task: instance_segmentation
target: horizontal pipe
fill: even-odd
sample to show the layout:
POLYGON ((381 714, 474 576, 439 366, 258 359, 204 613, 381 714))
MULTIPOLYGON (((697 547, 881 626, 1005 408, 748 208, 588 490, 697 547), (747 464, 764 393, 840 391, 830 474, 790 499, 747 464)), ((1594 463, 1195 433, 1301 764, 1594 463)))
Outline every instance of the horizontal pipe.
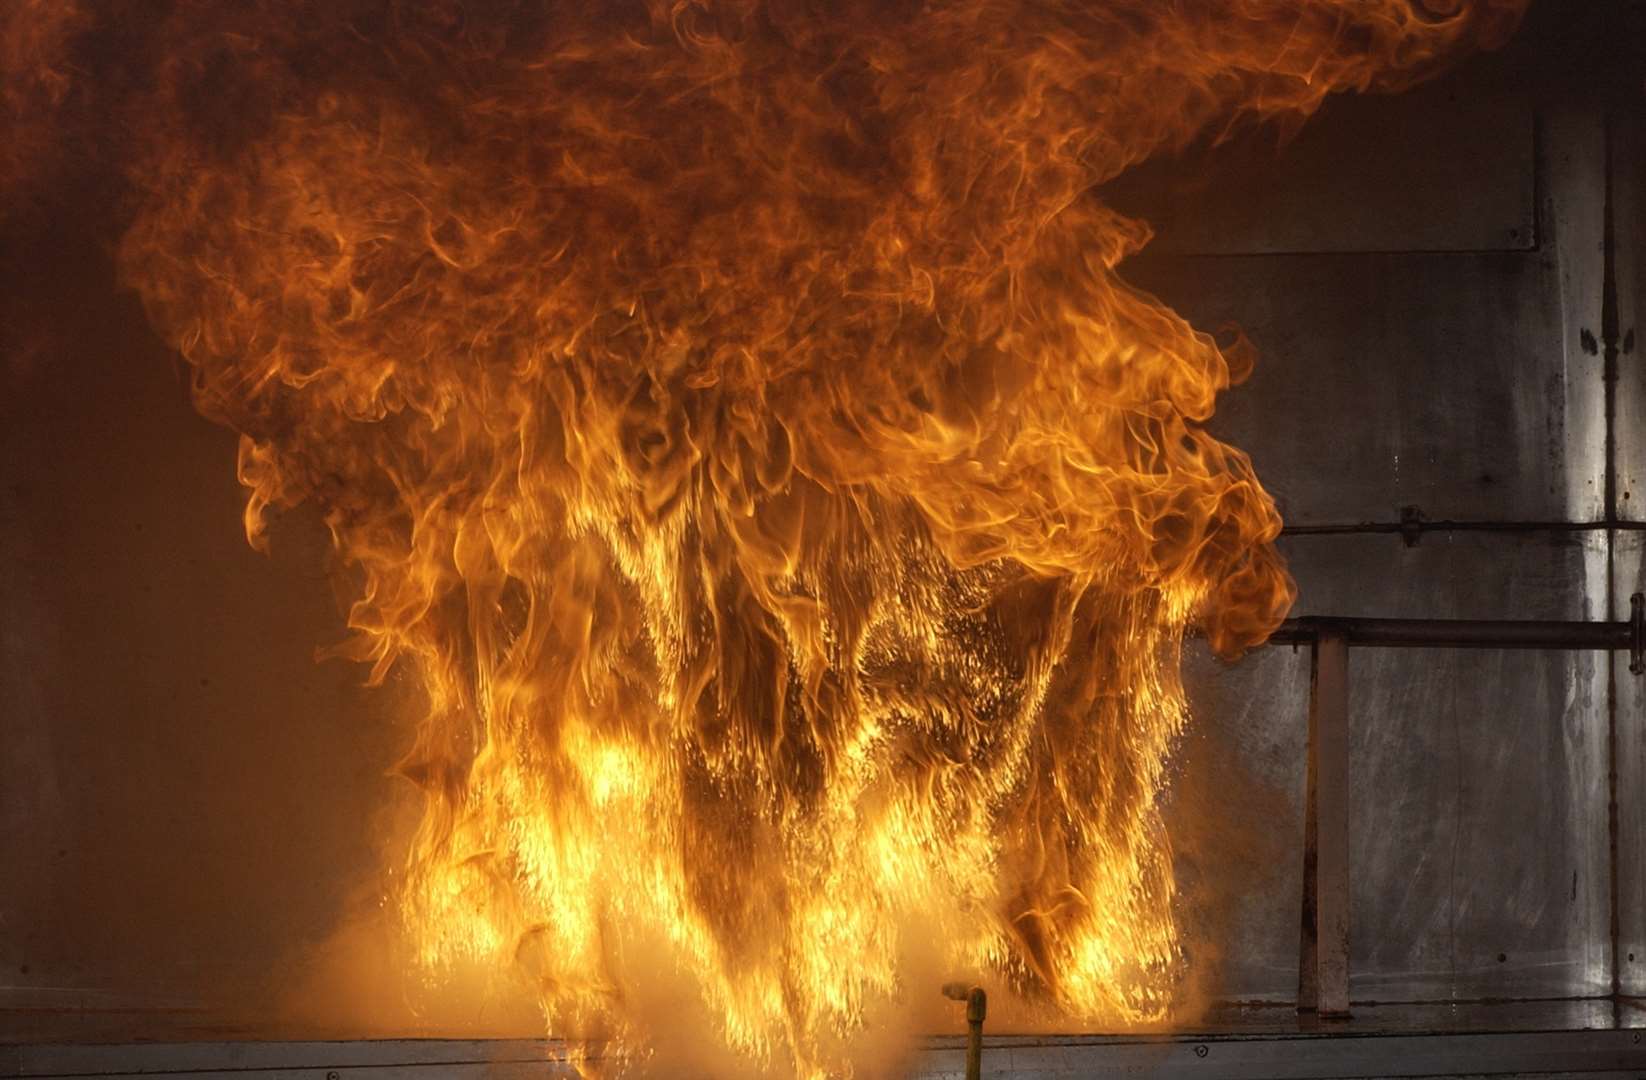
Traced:
POLYGON ((1418 519, 1397 522, 1381 521, 1348 522, 1282 526, 1281 535, 1290 537, 1301 536, 1380 534, 1396 534, 1412 536, 1435 532, 1573 533, 1603 531, 1646 531, 1646 522, 1614 521, 1569 522, 1565 521, 1480 521, 1418 519))
POLYGON ((1269 639, 1270 644, 1313 644, 1325 631, 1341 633, 1352 646, 1597 650, 1629 650, 1633 643, 1633 631, 1630 622, 1536 621, 1313 617, 1287 619, 1269 639))

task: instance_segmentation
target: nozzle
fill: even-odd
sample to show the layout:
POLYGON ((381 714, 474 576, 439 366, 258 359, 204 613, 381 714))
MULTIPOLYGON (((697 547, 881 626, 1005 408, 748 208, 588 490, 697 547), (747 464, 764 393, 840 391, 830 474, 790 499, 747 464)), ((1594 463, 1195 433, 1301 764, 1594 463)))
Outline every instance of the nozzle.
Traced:
POLYGON ((967 1020, 969 1024, 980 1025, 986 1017, 987 998, 983 988, 960 982, 951 982, 942 985, 942 992, 945 997, 959 1001, 965 1001, 967 1005, 967 1020))

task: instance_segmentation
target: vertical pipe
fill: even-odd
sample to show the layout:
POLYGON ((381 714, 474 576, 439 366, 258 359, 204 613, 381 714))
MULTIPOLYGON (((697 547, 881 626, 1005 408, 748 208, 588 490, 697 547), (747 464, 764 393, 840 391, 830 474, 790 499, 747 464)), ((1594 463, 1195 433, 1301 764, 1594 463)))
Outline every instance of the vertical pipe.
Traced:
POLYGON ((1313 682, 1318 665, 1318 638, 1310 644, 1311 668, 1310 705, 1306 736, 1306 782, 1304 806, 1305 810, 1297 1010, 1301 1013, 1316 1013, 1319 1003, 1318 966, 1318 920, 1317 897, 1318 892, 1317 747, 1317 719, 1315 714, 1313 682))
POLYGON ((1348 799, 1349 795, 1347 641, 1342 632, 1323 628, 1311 650, 1312 663, 1308 742, 1308 782, 1306 791, 1304 877, 1298 1010, 1315 1011, 1324 1017, 1348 1017, 1349 907, 1348 799))
POLYGON ((986 993, 982 987, 973 987, 967 997, 968 1041, 966 1063, 966 1080, 981 1080, 982 1027, 986 1014, 986 993))
POLYGON ((1347 642, 1342 634, 1323 632, 1315 650, 1311 697, 1311 715, 1315 732, 1316 772, 1318 979, 1319 992, 1318 1009, 1321 1016, 1347 1016, 1349 1012, 1349 831, 1348 822, 1349 778, 1347 642))
POLYGON ((941 990, 945 997, 966 1003, 966 1017, 968 1028, 965 1075, 968 1080, 981 1080, 982 1027, 986 1016, 986 992, 981 986, 969 986, 964 982, 945 983, 941 990))

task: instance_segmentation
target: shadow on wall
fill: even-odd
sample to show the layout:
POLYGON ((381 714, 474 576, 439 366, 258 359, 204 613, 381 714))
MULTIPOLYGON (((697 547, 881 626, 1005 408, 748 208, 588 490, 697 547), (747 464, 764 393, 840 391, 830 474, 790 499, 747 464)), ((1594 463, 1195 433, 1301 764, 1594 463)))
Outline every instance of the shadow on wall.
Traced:
POLYGON ((388 718, 406 689, 368 690, 362 669, 344 662, 315 663, 314 649, 339 637, 343 622, 328 582, 327 538, 319 522, 295 514, 277 526, 269 559, 250 550, 240 529, 241 492, 234 476, 234 436, 195 414, 179 367, 151 334, 135 298, 115 291, 108 253, 59 216, 15 225, 4 241, 3 360, 0 388, 0 985, 0 1008, 257 1007, 329 933, 351 902, 372 906, 383 840, 412 791, 389 775, 402 738, 388 718))

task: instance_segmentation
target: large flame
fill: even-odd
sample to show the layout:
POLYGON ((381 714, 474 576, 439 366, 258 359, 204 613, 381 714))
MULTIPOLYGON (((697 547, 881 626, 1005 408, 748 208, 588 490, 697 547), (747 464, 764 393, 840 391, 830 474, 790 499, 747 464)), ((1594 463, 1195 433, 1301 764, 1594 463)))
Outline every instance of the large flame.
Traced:
POLYGON ((428 797, 398 901, 430 969, 466 962, 531 973, 553 1026, 631 1028, 645 970, 685 972, 731 1048, 800 1073, 834 1067, 876 1003, 936 989, 903 983, 912 956, 936 951, 938 969, 1048 1003, 1081 1025, 1145 1022, 1165 1015, 1181 976, 1168 845, 1155 804, 1184 714, 1177 654, 1192 624, 1226 655, 1262 640, 1287 611, 1293 590, 1271 545, 1281 523, 1246 459, 1200 427, 1246 361, 1119 280, 1114 268, 1149 237, 1092 193, 1132 163, 1244 117, 1302 119, 1335 90, 1397 87, 1512 26, 1518 4, 1348 0, 959 0, 953 3, 655 0, 642 4, 332 4, 281 3, 174 3, 148 34, 166 48, 131 113, 136 211, 121 261, 157 326, 193 365, 200 409, 240 432, 248 534, 258 542, 268 509, 316 504, 354 578, 352 656, 415 672, 427 694, 402 770, 428 797))

